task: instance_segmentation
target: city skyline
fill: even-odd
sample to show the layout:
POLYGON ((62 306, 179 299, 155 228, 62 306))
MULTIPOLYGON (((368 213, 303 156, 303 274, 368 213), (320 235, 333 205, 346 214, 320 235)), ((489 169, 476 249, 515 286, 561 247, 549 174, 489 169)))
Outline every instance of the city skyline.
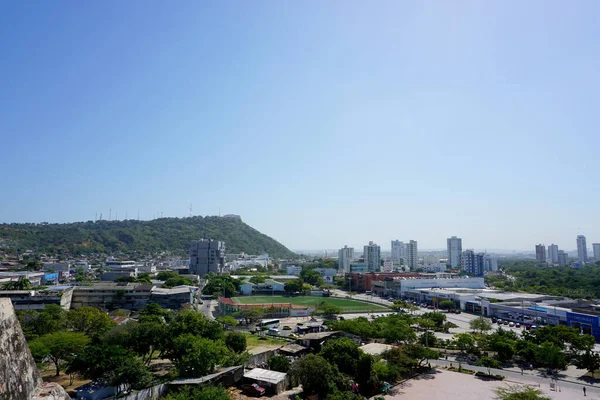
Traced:
POLYGON ((515 1, 429 4, 383 1, 375 6, 356 1, 310 6, 294 3, 259 2, 232 7, 222 3, 187 2, 174 7, 156 1, 115 5, 109 2, 54 4, 7 3, 0 14, 0 45, 4 49, 0 72, 7 78, 0 95, 2 109, 3 163, 11 169, 4 175, 0 222, 60 222, 93 220, 95 215, 150 219, 154 216, 188 216, 191 203, 194 215, 240 214, 246 223, 293 249, 338 248, 345 243, 360 250, 370 239, 387 247, 394 238, 415 238, 421 248, 444 248, 446 238, 455 235, 464 239, 463 248, 528 249, 535 243, 554 243, 565 250, 574 248, 574 236, 583 232, 591 243, 600 241, 600 226, 594 212, 600 189, 595 174, 598 132, 600 49, 600 4, 595 2, 515 1), (571 193, 567 201, 541 175, 565 184, 571 193))

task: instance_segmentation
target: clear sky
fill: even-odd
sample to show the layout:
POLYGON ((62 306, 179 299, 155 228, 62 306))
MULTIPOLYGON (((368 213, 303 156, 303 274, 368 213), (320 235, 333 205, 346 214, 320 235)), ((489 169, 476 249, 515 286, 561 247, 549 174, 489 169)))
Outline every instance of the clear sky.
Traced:
POLYGON ((0 222, 63 222, 95 219, 96 213, 124 217, 187 216, 192 202, 195 215, 240 214, 244 221, 293 249, 337 248, 345 244, 359 247, 372 240, 389 249, 391 239, 417 239, 420 248, 443 248, 448 235, 462 236, 464 248, 529 249, 541 242, 572 250, 578 232, 586 234, 589 244, 600 241, 600 123, 600 3, 595 1, 386 1, 268 2, 265 1, 108 1, 4 2, 0 7, 0 121, 2 176, 0 222))

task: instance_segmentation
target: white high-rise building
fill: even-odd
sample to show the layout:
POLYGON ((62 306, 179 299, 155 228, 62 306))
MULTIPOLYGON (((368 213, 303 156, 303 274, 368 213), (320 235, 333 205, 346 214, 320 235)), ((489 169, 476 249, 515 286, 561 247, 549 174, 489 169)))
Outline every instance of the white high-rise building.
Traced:
POLYGON ((418 254, 417 241, 411 240, 406 244, 406 255, 407 265, 410 269, 414 269, 417 268, 418 260, 418 254))
POLYGON ((487 271, 497 271, 498 267, 497 260, 496 256, 491 255, 489 254, 485 254, 483 260, 484 265, 484 269, 487 271))
POLYGON ((453 269, 461 265, 462 249, 462 239, 455 236, 451 236, 453 237, 447 239, 447 253, 448 263, 453 269))
POLYGON ((594 243, 592 244, 593 248, 593 251, 595 262, 600 262, 600 243, 594 243))
POLYGON ((346 274, 351 272, 350 266, 354 258, 354 249, 346 245, 338 251, 338 257, 339 269, 343 270, 346 274))
POLYGON ((400 262, 406 258, 406 245, 401 241, 397 240, 393 240, 392 242, 391 240, 391 257, 392 261, 396 262, 400 262))
POLYGON ((364 259, 368 272, 379 272, 381 269, 381 255, 380 246, 371 241, 370 241, 368 245, 364 246, 364 259))
POLYGON ((588 259, 586 240, 585 236, 583 235, 578 235, 577 238, 577 245, 578 261, 582 263, 587 263, 588 259))
POLYGON ((558 263, 558 246, 554 244, 552 244, 548 246, 548 248, 547 255, 549 264, 553 265, 557 265, 558 263))

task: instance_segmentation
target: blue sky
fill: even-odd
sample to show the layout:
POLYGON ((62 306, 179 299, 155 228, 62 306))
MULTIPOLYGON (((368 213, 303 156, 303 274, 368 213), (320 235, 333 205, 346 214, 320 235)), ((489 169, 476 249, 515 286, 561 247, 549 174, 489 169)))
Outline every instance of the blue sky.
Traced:
POLYGON ((241 214, 244 221, 294 249, 336 248, 346 244, 358 247, 372 239, 388 249, 390 239, 418 240, 420 248, 443 248, 448 235, 463 236, 463 247, 529 249, 541 242, 572 250, 579 231, 588 237, 588 243, 600 242, 598 158, 600 146, 600 4, 596 2, 533 1, 379 2, 368 5, 359 1, 303 2, 177 2, 177 6, 157 1, 64 2, 5 3, 0 6, 0 47, 1 55, 0 126, 3 171, 0 222, 62 222, 94 219, 96 214, 128 217, 187 216, 190 202, 196 215, 241 214))

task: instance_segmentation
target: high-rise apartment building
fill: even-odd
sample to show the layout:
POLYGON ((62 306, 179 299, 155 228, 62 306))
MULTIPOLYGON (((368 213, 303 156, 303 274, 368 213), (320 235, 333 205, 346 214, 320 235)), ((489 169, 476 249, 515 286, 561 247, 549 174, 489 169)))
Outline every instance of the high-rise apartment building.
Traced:
POLYGON ((475 254, 473 250, 468 249, 463 252, 462 257, 462 268, 468 275, 479 277, 484 275, 484 253, 479 253, 475 254))
POLYGON ((345 245, 343 248, 338 251, 338 257, 339 269, 343 270, 346 274, 351 272, 350 266, 354 258, 354 249, 345 245))
POLYGON ((391 257, 392 261, 396 262, 400 262, 406 258, 406 248, 405 244, 401 241, 397 240, 393 240, 392 242, 391 240, 391 257))
POLYGON ((582 263, 587 263, 588 261, 587 247, 586 243, 586 239, 584 235, 578 235, 577 238, 577 245, 578 261, 582 263))
POLYGON ((414 269, 417 268, 418 260, 418 254, 417 241, 413 240, 410 240, 406 245, 406 255, 407 265, 410 269, 414 269))
POLYGON ((548 263, 552 265, 557 265, 558 263, 558 246, 554 244, 552 244, 548 246, 547 250, 548 263))
POLYGON ((568 261, 567 254, 564 250, 558 250, 558 265, 561 266, 567 266, 568 261))
POLYGON ((487 271, 497 271, 498 269, 497 259, 495 255, 485 254, 483 261, 484 265, 484 270, 487 271))
POLYGON ((593 243, 592 245, 593 247, 593 251, 594 259, 595 263, 600 262, 600 243, 593 243))
POLYGON ((447 253, 448 263, 453 269, 461 265, 462 249, 462 239, 455 236, 453 236, 447 239, 447 253))
POLYGON ((379 272, 381 268, 381 257, 380 246, 371 241, 370 241, 368 245, 364 246, 364 257, 365 263, 369 272, 379 272))
POLYGON ((536 258, 537 263, 545 263, 546 261, 546 249, 544 245, 543 244, 539 244, 535 246, 536 258))
POLYGON ((190 266, 189 270, 191 274, 196 274, 203 277, 210 272, 221 273, 224 265, 225 255, 225 243, 220 241, 208 239, 202 239, 197 241, 192 242, 190 252, 190 266))

